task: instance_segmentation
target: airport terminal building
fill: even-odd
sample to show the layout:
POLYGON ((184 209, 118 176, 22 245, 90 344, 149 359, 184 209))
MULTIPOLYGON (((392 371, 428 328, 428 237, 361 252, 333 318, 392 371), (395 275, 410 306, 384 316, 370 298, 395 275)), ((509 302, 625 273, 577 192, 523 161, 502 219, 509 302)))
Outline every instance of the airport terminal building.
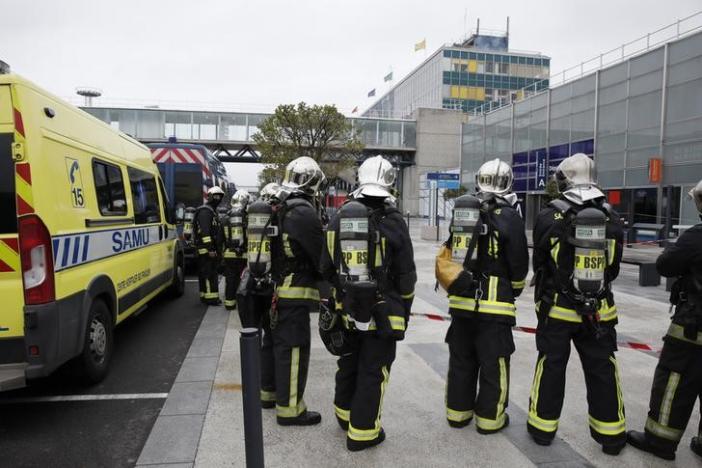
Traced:
POLYGON ((664 223, 668 213, 671 225, 689 225, 698 222, 697 210, 684 194, 702 178, 702 33, 697 33, 668 43, 637 56, 484 114, 470 116, 461 131, 461 179, 465 185, 472 186, 476 171, 484 161, 498 157, 513 164, 515 176, 514 189, 520 196, 528 227, 532 225, 534 217, 544 200, 545 182, 557 164, 569 155, 580 152, 593 156, 597 166, 599 183, 607 193, 608 199, 629 223, 664 223))
POLYGON ((516 52, 508 49, 509 39, 508 35, 473 34, 463 42, 441 47, 366 110, 363 115, 367 117, 396 118, 406 118, 419 108, 446 109, 468 112, 485 104, 502 102, 523 97, 524 89, 530 86, 538 90, 548 89, 549 81, 550 58, 537 53, 516 52))

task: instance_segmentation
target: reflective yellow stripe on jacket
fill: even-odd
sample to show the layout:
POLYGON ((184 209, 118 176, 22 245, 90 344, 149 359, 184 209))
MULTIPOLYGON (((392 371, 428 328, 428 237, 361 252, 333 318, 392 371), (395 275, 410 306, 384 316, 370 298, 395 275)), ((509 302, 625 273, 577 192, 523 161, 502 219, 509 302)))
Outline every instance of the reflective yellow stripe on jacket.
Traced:
MULTIPOLYGON (((582 323, 582 316, 574 309, 553 305, 550 310, 548 316, 555 319, 577 323, 582 323)), ((599 311, 598 312, 600 322, 604 322, 611 321, 617 318, 617 312, 616 305, 610 306, 606 299, 602 301, 599 311)), ((554 298, 554 304, 558 302, 558 294, 556 294, 554 298)))
POLYGON ((319 290, 315 288, 299 286, 292 286, 292 275, 288 275, 283 282, 277 289, 277 295, 279 299, 287 299, 304 300, 319 301, 320 299, 319 290))
MULTIPOLYGON (((514 304, 506 302, 502 302, 491 300, 478 300, 478 305, 477 312, 486 314, 501 315, 516 317, 516 308, 514 304)), ((472 298, 468 298, 459 296, 455 296, 449 295, 449 308, 452 309, 464 310, 472 313, 476 308, 476 300, 472 298)))

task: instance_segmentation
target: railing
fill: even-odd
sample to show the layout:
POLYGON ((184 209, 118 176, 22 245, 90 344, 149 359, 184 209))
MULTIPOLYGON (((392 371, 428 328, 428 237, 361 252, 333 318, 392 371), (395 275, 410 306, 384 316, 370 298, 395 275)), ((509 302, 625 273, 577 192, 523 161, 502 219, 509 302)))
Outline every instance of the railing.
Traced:
POLYGON ((653 49, 670 41, 679 39, 702 29, 702 10, 645 35, 584 61, 579 64, 556 73, 551 74, 550 78, 536 82, 512 93, 522 92, 522 99, 508 99, 495 102, 491 101, 473 109, 472 114, 477 115, 488 113, 537 93, 545 91, 550 87, 562 85, 606 67, 619 63, 653 49), (543 85, 548 81, 548 86, 543 85))

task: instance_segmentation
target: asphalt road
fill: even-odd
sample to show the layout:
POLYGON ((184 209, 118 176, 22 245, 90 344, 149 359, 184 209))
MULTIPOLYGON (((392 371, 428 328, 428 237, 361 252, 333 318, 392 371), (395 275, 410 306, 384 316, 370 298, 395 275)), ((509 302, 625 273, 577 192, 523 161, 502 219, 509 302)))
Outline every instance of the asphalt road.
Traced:
POLYGON ((169 392, 207 308, 199 303, 196 282, 186 282, 186 294, 179 300, 157 299, 142 313, 125 321, 115 331, 116 348, 109 375, 102 383, 91 387, 82 387, 76 384, 67 369, 60 369, 50 377, 32 383, 28 388, 0 394, 0 467, 114 467, 133 466, 165 401, 165 397, 129 398, 133 394, 152 396, 169 392), (67 397, 82 396, 89 396, 87 401, 65 401, 67 397), (60 401, 35 401, 51 396, 63 396, 60 401), (107 400, 96 400, 93 395, 100 395, 107 400))

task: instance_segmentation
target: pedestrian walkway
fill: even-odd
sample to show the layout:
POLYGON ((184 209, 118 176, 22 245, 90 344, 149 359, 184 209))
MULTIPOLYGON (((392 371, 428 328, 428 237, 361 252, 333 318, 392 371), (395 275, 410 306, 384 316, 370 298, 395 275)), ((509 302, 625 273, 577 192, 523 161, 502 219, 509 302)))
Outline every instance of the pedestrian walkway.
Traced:
MULTIPOLYGON (((447 313, 445 293, 434 291, 433 258, 439 243, 420 240, 414 236, 419 281, 407 338, 398 345, 397 358, 392 368, 383 409, 383 424, 388 438, 381 446, 358 453, 349 453, 345 447, 345 435, 334 420, 333 399, 335 360, 324 348, 316 332, 316 315, 312 316, 313 337, 310 372, 305 399, 310 409, 320 411, 323 419, 321 425, 312 427, 281 427, 276 424, 274 410, 262 410, 266 467, 348 467, 389 466, 408 467, 479 466, 484 467, 565 466, 622 466, 627 467, 696 466, 701 462, 686 446, 696 432, 699 412, 695 411, 674 463, 664 463, 657 458, 628 447, 616 458, 604 455, 589 435, 584 378, 575 352, 568 368, 566 399, 556 442, 550 447, 539 447, 531 441, 526 431, 526 414, 536 355, 533 333, 514 331, 516 351, 512 358, 509 406, 511 425, 501 433, 489 436, 478 435, 473 424, 461 430, 448 427, 444 413, 444 390, 449 351, 443 341, 449 322, 439 318, 447 313)), ((214 380, 210 380, 204 422, 199 415, 190 434, 202 429, 196 448, 179 440, 177 431, 171 430, 169 439, 152 434, 143 451, 153 451, 160 444, 160 454, 178 453, 161 461, 142 453, 139 464, 169 463, 173 466, 224 467, 245 466, 245 457, 239 348, 240 323, 236 311, 227 317, 221 307, 211 307, 204 322, 205 331, 199 337, 211 336, 221 347, 214 380), (223 327, 226 320, 224 339, 212 327, 215 322, 223 327)), ((615 290, 620 312, 619 341, 652 344, 657 349, 669 322, 664 291, 652 290, 653 299, 625 292, 617 286, 615 290)), ((642 429, 645 420, 652 377, 657 360, 654 353, 622 347, 618 353, 622 377, 628 429, 642 429)), ((518 302, 518 325, 527 330, 535 325, 532 290, 528 288, 518 302)), ((153 429, 156 434, 169 425, 163 414, 153 429)), ((163 408, 167 415, 173 407, 168 402, 163 408)))

